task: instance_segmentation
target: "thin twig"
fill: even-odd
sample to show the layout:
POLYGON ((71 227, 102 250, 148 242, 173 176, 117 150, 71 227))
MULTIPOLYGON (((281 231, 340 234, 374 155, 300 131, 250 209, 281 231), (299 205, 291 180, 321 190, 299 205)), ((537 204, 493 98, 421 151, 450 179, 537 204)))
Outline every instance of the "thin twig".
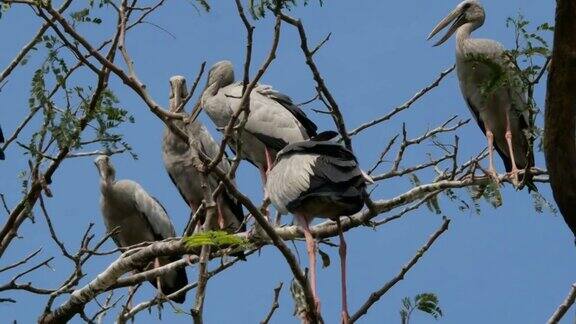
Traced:
POLYGON ((349 136, 353 136, 368 128, 388 120, 400 112, 409 108, 414 103, 430 91, 439 85, 442 80, 455 69, 455 65, 441 72, 439 76, 429 85, 422 89, 418 92, 410 99, 403 104, 395 108, 391 111, 385 115, 362 125, 350 132, 349 136))
POLYGON ((280 282, 276 288, 274 288, 274 295, 272 304, 270 309, 267 315, 264 320, 261 321, 260 324, 268 324, 272 317, 275 311, 275 310, 279 308, 279 301, 278 303, 280 292, 283 286, 283 282, 280 282))
POLYGON ((359 319, 368 312, 369 308, 375 304, 383 295, 397 283, 403 279, 406 274, 419 260, 434 243, 444 232, 448 230, 450 220, 445 218, 441 226, 419 250, 413 258, 405 265, 402 268, 397 275, 378 290, 372 293, 368 299, 353 316, 351 316, 350 322, 353 323, 359 319))

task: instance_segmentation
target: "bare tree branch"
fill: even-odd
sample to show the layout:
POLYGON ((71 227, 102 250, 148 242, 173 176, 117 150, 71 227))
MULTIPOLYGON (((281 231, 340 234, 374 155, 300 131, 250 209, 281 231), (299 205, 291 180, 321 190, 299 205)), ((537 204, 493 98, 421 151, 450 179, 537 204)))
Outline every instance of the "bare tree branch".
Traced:
POLYGON ((305 57, 306 63, 309 67, 317 84, 319 90, 329 103, 328 107, 330 111, 336 126, 347 148, 352 150, 352 145, 351 140, 346 128, 343 116, 337 103, 325 83, 313 58, 314 52, 309 50, 308 42, 305 30, 301 21, 298 19, 293 18, 282 13, 281 16, 283 21, 297 28, 300 38, 300 46, 305 57))
POLYGON ((270 321, 276 309, 280 308, 279 307, 278 299, 279 299, 280 292, 283 286, 283 282, 280 282, 276 288, 274 288, 274 292, 273 301, 270 309, 267 315, 264 320, 261 321, 260 324, 268 324, 270 321))
POLYGON ((550 324, 554 324, 559 323, 562 318, 567 312, 574 303, 576 300, 576 283, 574 284, 573 284, 570 291, 568 295, 564 301, 557 309, 552 316, 548 319, 547 323, 550 324))
POLYGON ((438 229, 420 249, 416 254, 407 264, 402 267, 401 271, 397 275, 378 290, 372 293, 368 299, 355 314, 351 316, 350 322, 353 323, 355 322, 368 312, 369 308, 375 304, 383 295, 397 283, 402 280, 406 274, 419 260, 443 233, 447 231, 450 221, 449 219, 444 219, 444 221, 440 228, 438 229))
POLYGON ((437 79, 436 79, 429 85, 422 89, 406 102, 400 106, 397 107, 385 115, 362 125, 350 132, 349 135, 351 137, 357 134, 366 129, 388 120, 398 114, 398 113, 411 107, 411 105, 433 89, 437 87, 443 79, 455 69, 455 64, 453 66, 441 72, 437 79))

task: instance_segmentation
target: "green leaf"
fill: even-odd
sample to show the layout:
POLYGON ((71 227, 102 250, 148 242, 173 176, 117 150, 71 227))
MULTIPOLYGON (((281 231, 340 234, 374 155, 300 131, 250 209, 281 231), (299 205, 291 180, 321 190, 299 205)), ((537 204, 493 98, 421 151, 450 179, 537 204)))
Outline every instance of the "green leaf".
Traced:
POLYGON ((437 319, 443 316, 443 312, 439 305, 439 299, 435 294, 431 293, 423 293, 415 296, 413 301, 407 297, 402 298, 402 307, 400 311, 401 320, 402 324, 409 324, 410 317, 414 310, 418 310, 424 313, 428 314, 437 319))
POLYGON ((438 297, 432 293, 424 293, 416 296, 415 299, 416 308, 419 310, 432 316, 436 319, 443 316, 441 308, 440 309, 438 297))
POLYGON ((217 247, 237 245, 242 246, 249 244, 247 243, 249 242, 245 239, 233 234, 229 234, 223 231, 206 231, 189 236, 184 238, 185 246, 192 248, 199 247, 204 245, 219 246, 217 247))

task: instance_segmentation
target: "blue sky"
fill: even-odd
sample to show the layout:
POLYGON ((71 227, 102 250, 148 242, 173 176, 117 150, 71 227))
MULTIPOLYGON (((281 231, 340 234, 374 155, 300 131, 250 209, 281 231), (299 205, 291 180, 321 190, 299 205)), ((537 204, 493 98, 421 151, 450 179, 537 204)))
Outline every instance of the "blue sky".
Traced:
MULTIPOLYGON (((401 298, 431 291, 438 295, 445 314, 440 323, 543 323, 563 299, 574 279, 574 261, 576 257, 572 236, 559 215, 535 212, 527 191, 516 192, 508 186, 503 189, 504 205, 497 209, 481 202, 482 212, 462 211, 444 197, 440 201, 444 214, 452 219, 450 230, 439 240, 413 270, 372 308, 361 323, 399 322, 401 298)), ((436 22, 456 5, 457 1, 326 1, 322 8, 312 1, 309 6, 296 9, 291 14, 303 19, 311 43, 316 43, 331 31, 333 36, 315 57, 328 85, 342 109, 350 129, 385 113, 408 99, 454 62, 454 40, 437 49, 424 40, 436 22)), ((210 65, 222 59, 233 60, 239 77, 244 56, 245 33, 232 1, 213 1, 211 13, 200 13, 185 1, 169 3, 149 20, 171 34, 148 24, 129 34, 127 45, 134 59, 138 74, 156 100, 167 106, 169 76, 183 74, 192 82, 202 61, 210 65)), ((423 208, 399 220, 374 230, 362 227, 348 232, 350 309, 353 313, 374 290, 392 278, 441 224, 441 217, 423 208)), ((265 247, 261 253, 209 282, 205 313, 206 323, 253 323, 263 319, 272 300, 272 290, 280 280, 286 284, 273 323, 291 323, 293 306, 287 287, 291 277, 282 257, 273 247, 265 247)), ((163 169, 160 151, 162 125, 136 96, 113 77, 110 85, 137 122, 120 128, 140 158, 136 162, 128 156, 113 157, 118 177, 136 180, 165 204, 179 233, 183 227, 189 211, 163 169)), ((100 236, 105 232, 99 209, 98 179, 92 158, 66 161, 56 174, 52 187, 55 197, 47 201, 56 228, 70 249, 76 248, 87 224, 94 221, 96 234, 100 236)), ((397 118, 354 138, 355 151, 364 169, 371 167, 390 138, 406 123, 410 136, 415 136, 457 114, 464 119, 470 118, 458 88, 456 77, 453 73, 436 89, 397 118)), ((262 81, 292 96, 296 102, 306 101, 314 95, 314 84, 300 52, 297 35, 290 26, 284 26, 277 57, 262 81)), ((513 31, 506 28, 506 18, 522 12, 534 25, 553 21, 553 3, 541 1, 488 1, 483 1, 487 14, 486 24, 474 36, 496 39, 509 48, 513 43, 513 31)), ((38 67, 39 60, 33 57, 28 64, 13 73, 0 95, 0 119, 5 135, 9 135, 26 114, 31 71, 38 67)), ((38 21, 28 9, 13 8, 0 19, 3 40, 0 44, 0 64, 5 66, 37 29, 38 21)), ((42 257, 61 256, 47 234, 46 225, 38 212, 36 223, 26 222, 19 232, 25 239, 15 240, 0 262, 0 268, 42 246, 42 257)), ((319 270, 319 290, 326 322, 335 324, 339 315, 339 277, 337 249, 322 248, 332 256, 332 266, 319 270)), ((20 199, 18 173, 26 165, 20 149, 13 145, 6 151, 8 159, 0 165, 0 189, 11 206, 20 199)), ((43 310, 45 299, 13 292, 1 296, 18 299, 17 304, 0 304, 0 311, 6 319, 27 323, 33 321, 43 310)), ((256 70, 268 52, 272 33, 272 19, 256 22, 252 72, 256 70)), ((475 124, 471 123, 459 131, 462 162, 485 147, 485 139, 475 124)), ((28 277, 36 286, 53 287, 69 274, 70 266, 64 259, 52 262, 55 271, 41 270, 28 277)), ((249 164, 243 163, 238 176, 239 187, 259 202, 261 191, 258 174, 249 164)), ((409 188, 408 178, 381 182, 373 198, 391 198, 409 188)), ((105 17, 103 26, 96 28, 88 24, 78 28, 94 42, 100 41, 112 31, 112 17, 105 17)), ((405 166, 427 160, 426 152, 438 153, 428 143, 409 153, 405 166)), ((83 285, 115 258, 107 257, 93 260, 88 266, 83 285)), ((308 115, 324 129, 333 129, 331 119, 307 110, 308 115)), ((187 318, 174 314, 166 307, 163 318, 168 322, 188 322, 187 318)), ((436 323, 434 319, 415 313, 411 323, 436 323)), ((140 301, 153 296, 154 291, 146 286, 136 298, 140 301)), ((75 80, 86 85, 95 79, 84 72, 75 80)), ((544 197, 552 199, 548 185, 538 185, 544 197)), ((140 321, 154 322, 154 310, 151 317, 144 311, 139 317, 140 321)), ((543 105, 543 89, 541 85, 536 92, 538 104, 543 105)), ((542 152, 537 152, 537 166, 544 166, 542 152)), ((575 320, 573 309, 565 318, 565 324, 575 320)), ((8 281, 12 274, 2 273, 0 283, 8 281)), ((305 249, 298 244, 300 256, 305 263, 305 249)), ((196 279, 196 269, 189 268, 190 280, 196 279)), ((428 181, 431 176, 425 172, 419 176, 428 181)), ((210 121, 203 115, 202 120, 212 129, 210 121)), ((466 190, 460 190, 461 197, 468 198, 466 190)), ((317 102, 308 108, 322 108, 317 102)), ((194 299, 190 293, 187 305, 194 299)))

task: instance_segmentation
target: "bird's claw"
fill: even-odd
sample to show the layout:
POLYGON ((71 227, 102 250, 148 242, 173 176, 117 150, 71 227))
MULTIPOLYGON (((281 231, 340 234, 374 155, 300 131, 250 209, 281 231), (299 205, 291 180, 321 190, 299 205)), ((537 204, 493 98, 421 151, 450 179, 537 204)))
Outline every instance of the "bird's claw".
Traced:
POLYGON ((518 175, 519 171, 518 169, 513 169, 508 175, 509 179, 511 180, 514 187, 517 188, 519 187, 520 183, 518 175))
POLYGON ((498 185, 500 184, 500 179, 497 172, 493 169, 490 169, 487 171, 484 170, 484 171, 488 177, 490 177, 495 184, 498 185))
POLYGON ((192 266, 194 265, 193 260, 194 262, 192 255, 185 255, 184 257, 188 266, 192 266))

